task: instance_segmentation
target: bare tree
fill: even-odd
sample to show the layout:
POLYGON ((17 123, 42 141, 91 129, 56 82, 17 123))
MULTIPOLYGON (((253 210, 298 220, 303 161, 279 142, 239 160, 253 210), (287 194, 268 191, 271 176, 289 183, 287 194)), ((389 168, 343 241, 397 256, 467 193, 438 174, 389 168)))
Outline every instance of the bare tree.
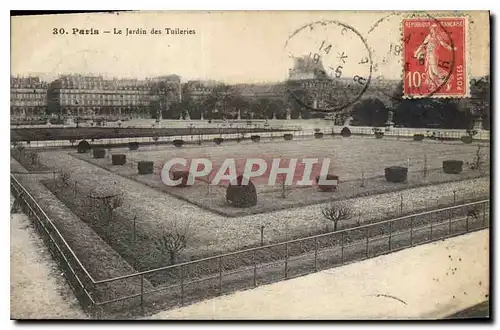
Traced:
POLYGON ((70 177, 69 173, 65 172, 66 171, 61 171, 60 174, 59 178, 62 183, 67 186, 68 184, 69 186, 70 177))
POLYGON ((325 218, 330 221, 334 223, 334 231, 337 231, 338 226, 338 222, 348 220, 352 218, 352 211, 350 207, 344 202, 340 202, 334 203, 333 202, 328 205, 322 208, 322 213, 325 218))
POLYGON ((477 150, 476 148, 476 153, 472 161, 473 162, 468 163, 469 167, 474 170, 481 170, 483 167, 485 161, 484 160, 484 156, 481 149, 481 145, 478 145, 477 150))
POLYGON ((109 225, 113 219, 114 215, 114 210, 118 208, 123 205, 123 199, 121 194, 111 194, 109 195, 99 196, 91 195, 87 196, 94 200, 94 206, 97 211, 97 219, 104 219, 105 224, 109 225))
POLYGON ((39 158, 37 153, 33 152, 30 155, 30 161, 32 166, 33 166, 37 165, 39 158))
POLYGON ((182 229, 178 228, 177 224, 174 224, 172 229, 165 232, 161 237, 157 239, 156 244, 157 249, 163 254, 168 254, 172 265, 176 263, 179 252, 186 248, 188 239, 190 235, 189 226, 187 223, 182 229))

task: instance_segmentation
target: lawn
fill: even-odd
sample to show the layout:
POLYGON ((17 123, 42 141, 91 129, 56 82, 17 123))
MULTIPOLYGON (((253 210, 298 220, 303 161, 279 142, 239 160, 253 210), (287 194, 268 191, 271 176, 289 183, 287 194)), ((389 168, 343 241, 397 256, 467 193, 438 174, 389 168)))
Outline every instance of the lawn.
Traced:
POLYGON ((176 197, 226 216, 242 216, 326 202, 333 199, 342 199, 379 193, 403 190, 414 187, 475 178, 488 175, 487 165, 489 161, 488 149, 483 147, 482 152, 486 171, 473 170, 464 164, 464 171, 457 175, 444 174, 442 170, 442 161, 452 159, 461 160, 465 163, 473 161, 478 146, 459 143, 429 141, 417 142, 406 140, 389 140, 355 137, 350 138, 329 137, 322 139, 308 139, 296 141, 285 141, 278 139, 257 143, 246 141, 240 143, 228 142, 220 146, 208 145, 177 148, 170 146, 146 146, 134 151, 124 148, 116 148, 108 150, 108 154, 122 153, 127 155, 127 166, 112 166, 109 158, 95 159, 89 154, 74 154, 78 157, 110 171, 170 194, 176 197), (331 158, 330 173, 340 176, 340 183, 336 192, 332 194, 319 191, 315 185, 302 187, 295 186, 287 187, 283 190, 279 183, 272 186, 267 185, 267 176, 254 180, 258 193, 258 202, 256 206, 244 209, 231 207, 225 202, 226 183, 222 183, 218 186, 208 186, 206 178, 202 178, 193 186, 184 188, 168 187, 162 181, 159 174, 163 163, 170 158, 209 158, 217 169, 226 158, 236 158, 236 162, 241 164, 246 158, 264 158, 269 159, 274 157, 287 158, 331 158), (397 165, 409 167, 408 179, 406 183, 392 183, 385 181, 384 168, 397 165), (142 160, 154 161, 156 172, 151 175, 137 175, 137 162, 142 160), (425 166, 427 170, 424 175, 425 166))

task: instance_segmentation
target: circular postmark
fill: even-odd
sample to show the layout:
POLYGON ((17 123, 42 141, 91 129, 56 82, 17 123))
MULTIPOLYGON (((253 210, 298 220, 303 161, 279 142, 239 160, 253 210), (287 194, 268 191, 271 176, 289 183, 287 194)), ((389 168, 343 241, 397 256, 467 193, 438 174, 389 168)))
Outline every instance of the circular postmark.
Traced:
POLYGON ((321 112, 342 112, 359 100, 370 84, 372 73, 372 59, 370 50, 366 41, 358 31, 349 25, 333 20, 313 22, 295 31, 288 39, 285 44, 285 49, 290 60, 289 76, 286 85, 287 91, 300 105, 314 111, 321 112))
POLYGON ((465 61, 458 54, 462 53, 465 46, 465 23, 454 17, 434 17, 427 13, 392 13, 375 22, 367 34, 367 38, 370 43, 374 64, 374 79, 371 87, 396 100, 416 98, 429 98, 433 96, 446 96, 455 92, 453 85, 462 68, 456 64, 465 61))

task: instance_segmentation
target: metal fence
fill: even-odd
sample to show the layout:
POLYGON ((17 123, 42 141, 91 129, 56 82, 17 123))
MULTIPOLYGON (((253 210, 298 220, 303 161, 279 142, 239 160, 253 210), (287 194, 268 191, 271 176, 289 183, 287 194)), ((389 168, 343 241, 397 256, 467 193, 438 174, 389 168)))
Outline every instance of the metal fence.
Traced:
POLYGON ((106 317, 125 317, 153 312, 162 309, 178 306, 240 290, 299 276, 396 251, 417 245, 489 227, 490 219, 490 200, 483 200, 378 222, 339 231, 271 244, 136 273, 108 279, 96 281, 86 270, 50 219, 17 179, 11 175, 11 189, 23 211, 32 219, 64 273, 72 288, 86 310, 95 318, 106 317), (105 290, 112 283, 132 280, 136 283, 136 293, 105 300, 95 299, 99 292, 105 290))

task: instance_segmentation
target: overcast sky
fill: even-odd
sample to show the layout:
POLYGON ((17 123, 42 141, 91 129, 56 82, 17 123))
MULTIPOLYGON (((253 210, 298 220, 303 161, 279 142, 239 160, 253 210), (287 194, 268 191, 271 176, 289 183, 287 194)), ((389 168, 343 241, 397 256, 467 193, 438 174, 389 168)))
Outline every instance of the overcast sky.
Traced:
MULTIPOLYGON (((62 74, 73 73, 142 78, 170 74, 179 74, 184 81, 194 79, 210 79, 234 83, 276 82, 285 80, 293 63, 292 57, 314 53, 323 39, 332 44, 334 50, 323 60, 325 65, 335 68, 342 64, 344 77, 357 74, 362 76, 367 74, 366 66, 358 65, 359 58, 367 53, 365 45, 357 33, 349 29, 342 32, 342 25, 330 24, 323 28, 305 29, 288 39, 298 29, 315 21, 336 20, 354 28, 372 50, 374 62, 381 62, 382 55, 392 43, 400 43, 400 16, 393 16, 381 21, 372 31, 373 24, 388 14, 381 12, 235 12, 189 13, 177 12, 165 13, 148 12, 144 13, 54 15, 12 18, 11 69, 13 75, 40 75, 48 81, 62 74), (196 34, 176 35, 165 35, 165 28, 193 29, 196 34), (99 35, 72 35, 73 28, 99 30, 99 35), (126 28, 147 30, 147 35, 124 35, 126 28), (65 29, 69 34, 53 34, 53 29, 65 29), (150 35, 152 29, 162 30, 162 35, 150 35), (114 28, 123 30, 123 35, 113 35, 114 28), (110 34, 104 34, 103 30, 110 30, 110 34)), ((487 12, 470 12, 470 77, 489 74, 489 20, 487 12)), ((401 74, 401 63, 394 59, 389 59, 380 67, 387 79, 399 79, 401 74)))

